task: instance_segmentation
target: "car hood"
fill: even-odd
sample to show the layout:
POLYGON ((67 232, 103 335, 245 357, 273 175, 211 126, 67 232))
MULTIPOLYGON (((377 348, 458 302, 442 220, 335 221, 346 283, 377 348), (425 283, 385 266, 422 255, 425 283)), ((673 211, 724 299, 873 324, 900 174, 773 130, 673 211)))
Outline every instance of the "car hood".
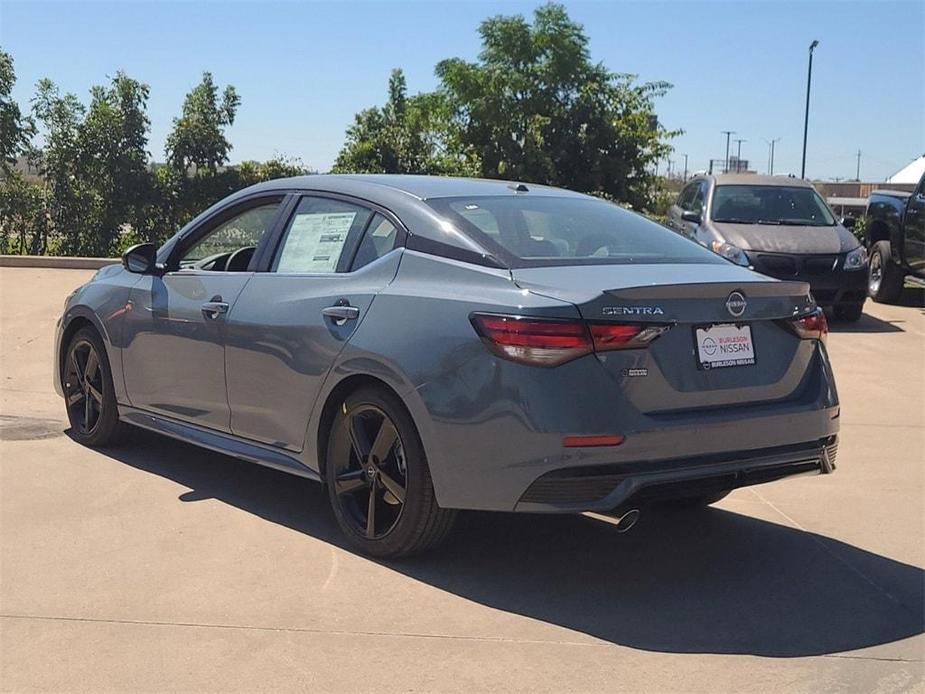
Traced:
POLYGON ((777 253, 806 254, 835 254, 849 252, 860 244, 855 237, 841 225, 815 227, 811 226, 772 225, 715 223, 710 224, 724 241, 744 250, 763 251, 777 253))

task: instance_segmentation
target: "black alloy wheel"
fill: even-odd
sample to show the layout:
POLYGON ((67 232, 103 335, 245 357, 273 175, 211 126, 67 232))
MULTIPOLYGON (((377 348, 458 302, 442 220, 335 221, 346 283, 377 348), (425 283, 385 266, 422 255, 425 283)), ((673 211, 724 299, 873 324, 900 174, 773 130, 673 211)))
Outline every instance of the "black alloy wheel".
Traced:
POLYGON ((61 369, 62 382, 68 418, 71 426, 71 436, 79 443, 90 446, 101 446, 116 445, 125 442, 132 428, 120 420, 111 371, 105 347, 98 333, 88 326, 77 331, 67 346, 61 369))
POLYGON ((104 407, 103 393, 104 389, 100 356, 95 346, 86 337, 72 341, 65 366, 64 388, 69 419, 76 432, 87 437, 92 436, 101 423, 104 407))
POLYGON ((382 387, 371 386, 359 389, 347 395, 332 415, 324 446, 324 476, 335 519, 350 543, 365 554, 386 558, 402 557, 422 553, 440 544, 450 532, 456 516, 456 510, 442 508, 438 505, 426 455, 417 429, 403 401, 392 392, 382 387))
POLYGON ((377 540, 387 535, 399 522, 404 508, 407 482, 407 468, 403 445, 395 425, 386 413, 374 405, 367 403, 349 412, 347 426, 340 429, 336 435, 349 438, 349 455, 337 465, 334 481, 334 490, 344 515, 352 521, 356 532, 369 540, 377 540))

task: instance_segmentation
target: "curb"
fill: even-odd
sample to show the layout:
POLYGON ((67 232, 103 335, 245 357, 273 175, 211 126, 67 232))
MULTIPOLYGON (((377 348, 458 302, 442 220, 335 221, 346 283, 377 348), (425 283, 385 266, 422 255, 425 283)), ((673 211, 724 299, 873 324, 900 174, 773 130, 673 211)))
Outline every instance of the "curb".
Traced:
POLYGON ((0 267, 52 268, 57 269, 98 269, 111 264, 118 264, 122 261, 117 258, 65 257, 55 256, 5 255, 0 255, 0 267))

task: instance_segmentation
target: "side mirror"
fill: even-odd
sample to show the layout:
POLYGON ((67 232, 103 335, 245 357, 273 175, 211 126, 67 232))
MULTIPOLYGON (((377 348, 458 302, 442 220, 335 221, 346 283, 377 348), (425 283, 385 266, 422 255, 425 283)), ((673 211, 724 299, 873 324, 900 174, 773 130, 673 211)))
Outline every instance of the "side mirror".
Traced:
POLYGON ((852 229, 855 227, 857 220, 854 216, 847 216, 842 218, 840 222, 842 226, 848 229, 852 229))
POLYGON ((154 274, 156 269, 156 258, 157 250, 154 244, 150 243, 141 243, 133 246, 126 250, 122 256, 122 263, 125 269, 130 272, 140 274, 154 274))
POLYGON ((700 213, 692 211, 682 211, 681 215, 681 219, 684 221, 699 224, 702 222, 702 216, 700 213))

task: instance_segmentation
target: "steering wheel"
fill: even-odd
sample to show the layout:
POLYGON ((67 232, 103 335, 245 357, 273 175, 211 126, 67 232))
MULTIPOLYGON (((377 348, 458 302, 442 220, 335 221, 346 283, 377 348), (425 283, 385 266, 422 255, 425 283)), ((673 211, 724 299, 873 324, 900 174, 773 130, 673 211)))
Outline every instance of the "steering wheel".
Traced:
POLYGON ((255 246, 250 246, 241 248, 233 252, 229 257, 225 265, 225 271, 238 272, 246 271, 255 251, 255 246))

